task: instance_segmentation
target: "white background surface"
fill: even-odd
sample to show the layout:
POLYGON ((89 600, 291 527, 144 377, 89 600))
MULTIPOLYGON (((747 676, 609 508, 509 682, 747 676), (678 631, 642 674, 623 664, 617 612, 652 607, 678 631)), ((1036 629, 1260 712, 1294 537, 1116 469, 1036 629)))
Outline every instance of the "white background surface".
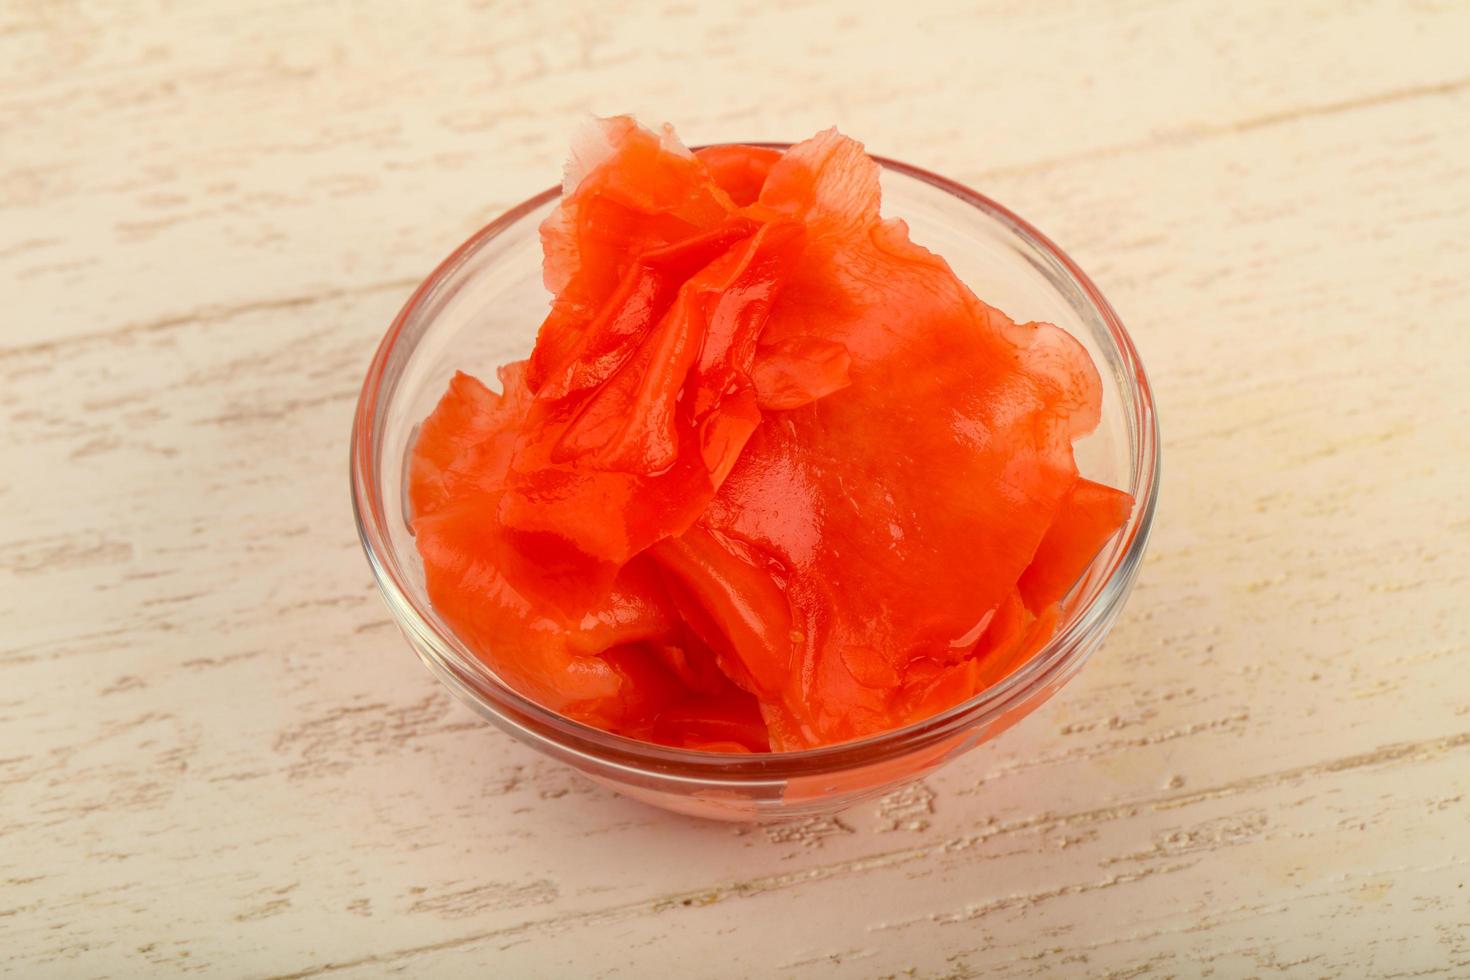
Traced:
POLYGON ((397 4, 5 4, 0 7, 0 901, 0 970, 22 975, 414 976, 1470 976, 1470 612, 1470 279, 1470 8, 1462 4, 789 3, 444 4, 419 13, 397 4), (1059 697, 999 741, 881 805, 794 827, 738 829, 672 817, 608 795, 476 722, 410 656, 374 592, 352 528, 344 465, 353 398, 374 345, 413 285, 475 227, 557 178, 565 138, 586 110, 672 120, 690 142, 800 138, 834 122, 881 152, 951 175, 1016 208, 1071 252, 1117 306, 1150 368, 1163 418, 1165 482, 1153 546, 1133 600, 1104 650, 1059 697))

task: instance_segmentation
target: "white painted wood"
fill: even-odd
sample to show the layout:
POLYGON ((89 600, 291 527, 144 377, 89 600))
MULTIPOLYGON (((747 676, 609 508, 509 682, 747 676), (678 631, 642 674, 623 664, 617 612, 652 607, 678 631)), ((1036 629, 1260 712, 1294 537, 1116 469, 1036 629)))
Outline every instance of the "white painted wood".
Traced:
POLYGON ((1470 75, 1465 4, 910 3, 902 25, 858 4, 464 4, 411 15, 400 4, 8 4, 0 9, 0 773, 0 970, 23 978, 194 973, 257 976, 1042 976, 1470 976, 1470 587, 1470 75), (413 661, 374 593, 352 529, 344 463, 352 400, 373 345, 419 276, 493 212, 554 181, 565 134, 584 110, 672 119, 691 141, 799 137, 834 122, 881 151, 966 179, 1034 220, 1090 270, 1133 330, 1159 392, 1166 481, 1153 549, 1131 604, 1106 648, 1058 698, 1001 740, 883 803, 796 827, 741 830, 672 817, 608 795, 475 722, 413 661))

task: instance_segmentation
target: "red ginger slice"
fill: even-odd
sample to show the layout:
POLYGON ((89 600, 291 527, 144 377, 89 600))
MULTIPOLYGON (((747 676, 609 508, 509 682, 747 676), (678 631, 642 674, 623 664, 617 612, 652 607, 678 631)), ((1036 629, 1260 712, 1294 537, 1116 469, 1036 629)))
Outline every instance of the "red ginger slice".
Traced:
POLYGON ((759 352, 753 371, 753 378, 759 406, 763 410, 787 410, 804 406, 850 385, 851 355, 843 344, 818 337, 794 336, 771 345, 759 352))
POLYGON ((640 127, 630 116, 594 120, 577 136, 565 176, 563 200, 542 225, 543 280, 554 297, 552 311, 543 324, 529 365, 528 384, 537 392, 551 368, 565 359, 566 353, 624 280, 628 271, 644 252, 678 242, 724 224, 734 210, 733 201, 711 178, 705 165, 682 145, 667 126, 658 135, 640 127))
POLYGON ((531 401, 521 382, 523 362, 501 369, 505 394, 495 394, 467 375, 457 374, 435 410, 419 429, 410 466, 409 495, 417 546, 423 560, 428 593, 436 611, 466 644, 486 658, 509 684, 544 705, 601 727, 614 727, 672 700, 672 690, 659 679, 655 658, 630 655, 609 659, 602 655, 612 648, 668 635, 675 627, 671 612, 646 562, 624 568, 602 602, 572 623, 521 595, 502 573, 511 547, 496 519, 509 460, 508 444, 531 401))
MULTIPOLYGON (((642 262, 629 275, 654 284, 621 292, 648 326, 632 332, 611 360, 597 332, 589 331, 580 344, 587 356, 574 356, 550 375, 533 401, 515 447, 500 520, 523 536, 530 558, 543 557, 559 569, 546 594, 577 595, 572 608, 598 594, 610 572, 659 540, 685 531, 706 506, 760 419, 750 375, 757 339, 792 258, 801 246, 801 226, 791 222, 767 223, 716 256, 678 286, 657 280, 666 263, 642 262)), ((689 248, 717 248, 724 240, 716 233, 655 253, 654 259, 689 248)))
MULTIPOLYGON (((760 664, 788 659, 792 666, 775 700, 758 687, 776 748, 796 748, 859 737, 887 729, 904 715, 898 703, 905 669, 916 658, 952 659, 975 647, 979 627, 1010 595, 1076 475, 1070 440, 1097 422, 1101 383, 1083 347, 1050 324, 1018 325, 972 296, 942 260, 909 241, 904 225, 879 219, 878 168, 856 143, 830 131, 793 148, 770 170, 759 205, 805 220, 808 239, 761 339, 771 346, 807 337, 840 345, 850 354, 851 385, 810 405, 775 415, 763 421, 698 525, 773 569, 790 611, 791 640, 772 651, 769 638, 736 633, 728 642, 754 678, 760 664)), ((741 600, 707 581, 685 581, 711 608, 741 600)), ((662 551, 654 556, 671 573, 662 551)))
POLYGON ((706 165, 712 178, 730 197, 737 206, 745 207, 756 202, 771 168, 782 156, 781 150, 737 144, 727 144, 703 148, 695 151, 695 156, 706 165))
POLYGON ((651 563, 640 557, 618 571, 608 591, 581 616, 569 620, 556 607, 517 591, 505 572, 521 559, 512 535, 496 521, 508 471, 508 440, 522 424, 531 399, 522 382, 523 362, 501 369, 505 394, 495 394, 467 375, 457 374, 436 409, 422 424, 413 450, 409 486, 414 528, 431 603, 450 628, 511 687, 553 710, 595 726, 694 748, 735 739, 744 751, 766 750, 763 728, 758 739, 732 721, 710 727, 688 721, 706 712, 713 718, 759 719, 756 703, 715 668, 712 657, 678 620, 651 563))
POLYGON ((502 366, 498 371, 503 393, 494 393, 472 376, 457 371, 437 407, 420 426, 410 458, 409 495, 414 514, 421 517, 435 511, 457 497, 476 492, 485 493, 500 490, 517 436, 517 429, 529 406, 531 396, 524 384, 525 361, 502 366))
POLYGON ((1062 599, 1077 581, 1105 544, 1129 517, 1134 501, 1130 494, 1080 477, 1062 502, 1053 521, 1018 583, 1019 592, 1030 609, 1039 610, 1062 599))

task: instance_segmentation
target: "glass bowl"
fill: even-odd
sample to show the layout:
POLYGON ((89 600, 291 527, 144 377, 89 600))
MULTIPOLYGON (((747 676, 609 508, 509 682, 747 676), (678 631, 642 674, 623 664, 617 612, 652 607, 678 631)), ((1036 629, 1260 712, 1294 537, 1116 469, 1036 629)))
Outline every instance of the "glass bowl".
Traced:
POLYGON ((1131 591, 1146 544, 1158 494, 1159 444, 1152 395, 1137 353, 1117 316, 1091 281, 1056 245, 1014 213, 964 186, 907 164, 881 158, 884 214, 907 220, 914 240, 941 254, 979 296, 1019 321, 1047 320, 1067 330, 1088 348, 1105 385, 1101 425, 1076 447, 1079 466, 1088 477, 1133 492, 1135 510, 1064 601, 1058 633, 1031 661, 976 697, 921 722, 862 740, 811 750, 753 755, 718 754, 654 745, 594 729, 542 707, 513 690, 456 638, 427 600, 422 566, 405 515, 406 460, 419 422, 431 411, 457 368, 491 381, 497 366, 528 354, 549 299, 541 283, 538 225, 557 204, 560 189, 544 191, 498 218, 449 255, 414 292, 384 337, 368 371, 356 410, 351 449, 352 494, 359 535, 376 579, 397 624, 424 664, 477 714, 527 744, 631 798, 690 815, 740 821, 789 818, 836 811, 921 776, 1001 733, 1056 692, 1101 644, 1131 591))

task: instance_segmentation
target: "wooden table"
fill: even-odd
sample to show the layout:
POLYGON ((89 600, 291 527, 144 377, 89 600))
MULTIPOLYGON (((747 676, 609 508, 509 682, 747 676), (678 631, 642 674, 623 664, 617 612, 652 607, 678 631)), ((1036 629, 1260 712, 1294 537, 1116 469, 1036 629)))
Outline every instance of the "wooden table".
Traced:
POLYGON ((1470 5, 1444 4, 912 3, 872 10, 854 3, 459 4, 411 14, 401 5, 12 3, 0 17, 0 786, 0 955, 17 978, 117 975, 370 976, 1470 976, 1470 155, 1470 5), (1104 650, 1060 696, 1011 733, 920 784, 835 819, 751 829, 682 820, 609 795, 479 723, 414 662, 375 593, 352 527, 345 469, 350 410, 372 348, 411 288, 449 249, 502 209, 555 180, 567 135, 587 110, 673 120, 690 142, 803 136, 834 122, 884 152, 968 181, 1037 222, 1091 272, 1130 326, 1156 384, 1164 433, 1165 486, 1152 549, 1131 604, 1104 650))

